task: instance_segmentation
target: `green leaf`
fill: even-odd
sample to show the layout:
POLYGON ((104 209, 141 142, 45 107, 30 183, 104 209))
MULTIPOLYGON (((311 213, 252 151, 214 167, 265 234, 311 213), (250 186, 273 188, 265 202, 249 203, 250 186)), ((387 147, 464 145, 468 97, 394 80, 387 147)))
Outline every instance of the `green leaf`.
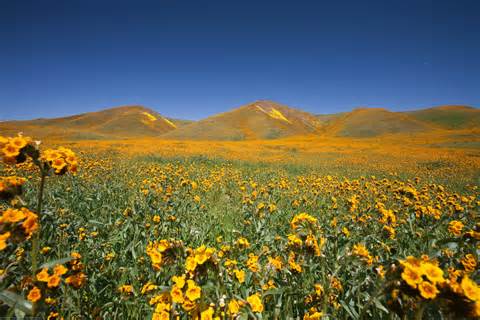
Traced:
POLYGON ((74 258, 68 257, 64 257, 66 258, 62 258, 50 261, 43 264, 38 269, 49 268, 53 267, 59 264, 63 264, 72 260, 74 258))
POLYGON ((0 292, 0 300, 7 304, 13 308, 18 309, 24 313, 30 315, 33 313, 33 304, 30 302, 26 300, 21 296, 13 292, 6 290, 4 290, 0 292))

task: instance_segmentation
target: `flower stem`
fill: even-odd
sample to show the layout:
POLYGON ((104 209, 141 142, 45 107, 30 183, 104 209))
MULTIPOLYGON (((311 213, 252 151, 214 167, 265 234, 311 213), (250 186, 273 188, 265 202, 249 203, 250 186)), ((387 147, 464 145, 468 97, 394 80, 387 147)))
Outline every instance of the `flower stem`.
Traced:
POLYGON ((40 169, 41 175, 40 186, 38 191, 37 206, 38 224, 38 228, 34 234, 32 245, 31 259, 32 265, 32 273, 34 277, 38 266, 37 256, 39 249, 39 242, 41 225, 40 223, 41 219, 41 215, 43 195, 45 183, 46 173, 43 167, 41 165, 40 169))

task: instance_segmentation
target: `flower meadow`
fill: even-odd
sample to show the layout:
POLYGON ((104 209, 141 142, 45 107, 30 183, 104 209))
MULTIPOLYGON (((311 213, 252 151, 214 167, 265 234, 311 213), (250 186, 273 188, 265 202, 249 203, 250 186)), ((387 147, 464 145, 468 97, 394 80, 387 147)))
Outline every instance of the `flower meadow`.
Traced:
POLYGON ((476 184, 444 185, 427 173, 423 175, 361 174, 350 175, 313 169, 197 157, 177 158, 128 154, 114 151, 45 146, 27 136, 0 137, 1 172, 0 185, 1 210, 0 221, 0 315, 15 317, 36 316, 47 319, 474 319, 480 318, 480 275, 478 264, 480 233, 480 190, 476 184))

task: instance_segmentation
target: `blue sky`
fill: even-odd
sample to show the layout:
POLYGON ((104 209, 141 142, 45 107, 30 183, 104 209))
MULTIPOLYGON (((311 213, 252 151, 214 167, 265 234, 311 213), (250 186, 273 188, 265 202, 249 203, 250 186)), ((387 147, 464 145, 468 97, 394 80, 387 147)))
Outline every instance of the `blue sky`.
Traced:
POLYGON ((359 106, 384 107, 394 110, 406 110, 445 104, 480 105, 480 1, 468 0, 296 1, 201 1, 163 0, 149 1, 71 0, 67 1, 33 0, 12 1, 2 0, 0 6, 0 119, 21 119, 62 116, 122 105, 142 104, 170 117, 198 119, 259 99, 269 99, 316 113, 331 113, 350 110, 359 106))

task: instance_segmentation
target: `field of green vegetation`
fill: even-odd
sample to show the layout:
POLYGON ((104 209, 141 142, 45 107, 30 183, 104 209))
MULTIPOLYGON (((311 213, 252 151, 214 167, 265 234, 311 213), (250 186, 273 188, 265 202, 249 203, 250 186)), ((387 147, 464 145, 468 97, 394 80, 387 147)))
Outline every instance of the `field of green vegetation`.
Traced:
POLYGON ((6 316, 38 315, 42 318, 87 319, 188 319, 442 319, 475 318, 480 316, 480 298, 478 262, 480 233, 479 215, 480 193, 476 184, 457 186, 443 185, 444 177, 410 175, 406 173, 394 175, 380 171, 363 174, 357 170, 329 171, 305 166, 218 160, 199 157, 174 159, 154 156, 127 157, 119 153, 74 153, 68 149, 41 150, 39 155, 33 143, 19 141, 16 152, 3 153, 1 195, 3 200, 0 224, 0 314, 6 316))

